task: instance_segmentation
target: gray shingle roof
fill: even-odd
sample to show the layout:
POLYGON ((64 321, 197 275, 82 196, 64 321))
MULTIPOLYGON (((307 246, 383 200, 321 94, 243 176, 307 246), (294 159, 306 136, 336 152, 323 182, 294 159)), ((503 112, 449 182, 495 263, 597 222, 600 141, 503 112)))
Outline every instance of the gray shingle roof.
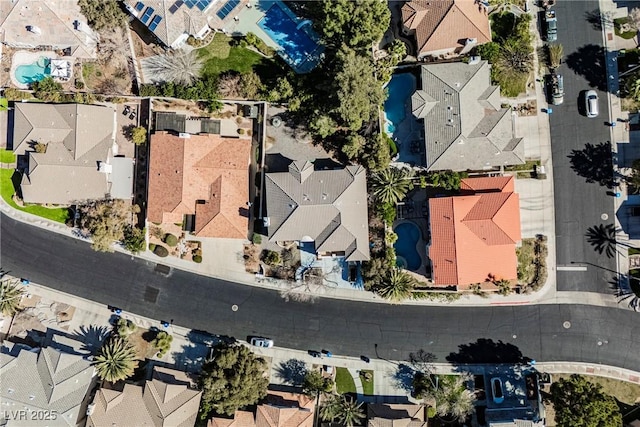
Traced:
POLYGON ((481 61, 477 64, 457 63, 423 65, 421 69, 422 87, 412 95, 412 111, 417 118, 423 119, 425 128, 426 166, 428 170, 477 170, 498 166, 524 163, 524 144, 522 138, 515 138, 510 110, 501 108, 500 101, 499 87, 490 85, 490 67, 487 61, 481 61))
POLYGON ((340 169, 315 170, 311 162, 292 162, 289 167, 289 172, 266 173, 267 214, 270 222, 268 233, 270 241, 295 241, 312 239, 315 243, 317 252, 345 252, 347 261, 360 261, 369 259, 369 251, 366 179, 366 171, 361 166, 350 166, 340 169))
POLYGON ((110 427, 114 425, 122 426, 127 425, 141 427, 145 426, 168 427, 190 427, 195 424, 201 396, 200 391, 190 388, 185 373, 164 368, 154 367, 154 379, 146 382, 144 387, 126 383, 122 391, 113 390, 106 388, 99 389, 93 401, 93 411, 87 421, 87 427, 110 427))
POLYGON ((36 203, 71 204, 80 200, 102 198, 111 193, 113 183, 115 183, 112 198, 131 198, 133 166, 131 159, 115 160, 111 151, 115 141, 115 110, 102 106, 78 104, 59 104, 17 103, 15 109, 13 134, 14 152, 19 155, 29 155, 29 170, 23 177, 21 190, 25 202, 36 203), (37 141, 48 145, 45 153, 36 153, 32 148, 37 141), (100 162, 112 164, 112 171, 108 173, 98 171, 100 162))
POLYGON ((50 347, 29 350, 16 346, 11 347, 4 345, 0 357, 0 375, 2 379, 0 395, 4 411, 0 412, 0 424, 4 425, 4 417, 12 410, 28 408, 32 410, 48 410, 57 414, 56 420, 51 420, 46 423, 51 426, 75 426, 78 420, 84 418, 84 414, 81 410, 84 400, 94 383, 94 370, 89 361, 80 356, 63 353, 50 347))

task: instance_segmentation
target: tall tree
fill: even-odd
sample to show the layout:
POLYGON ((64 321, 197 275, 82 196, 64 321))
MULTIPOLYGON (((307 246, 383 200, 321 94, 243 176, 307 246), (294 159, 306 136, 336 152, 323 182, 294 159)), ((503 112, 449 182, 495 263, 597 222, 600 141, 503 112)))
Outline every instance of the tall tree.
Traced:
POLYGON ((265 376, 267 368, 265 360, 254 355, 247 347, 238 345, 229 346, 221 345, 215 347, 211 359, 204 364, 200 381, 200 386, 203 391, 200 411, 202 419, 207 419, 212 412, 223 415, 232 416, 238 408, 256 403, 266 395, 269 376, 265 376))
POLYGON ((475 394, 466 387, 469 380, 469 375, 452 375, 448 376, 441 376, 435 395, 436 401, 436 412, 442 417, 451 417, 461 423, 464 422, 468 415, 472 414, 474 410, 475 394))
POLYGON ((333 387, 334 383, 332 379, 323 377, 321 373, 317 370, 309 371, 305 374, 303 384, 303 389, 306 394, 311 396, 315 396, 321 392, 329 392, 333 387))
POLYGON ((410 297, 417 281, 406 272, 398 269, 394 269, 390 271, 389 276, 378 285, 374 291, 384 298, 394 302, 399 302, 410 297))
POLYGON ((94 363, 98 376, 103 380, 111 382, 116 382, 132 376, 137 365, 135 349, 131 346, 127 340, 114 335, 113 337, 106 341, 95 359, 94 363))
POLYGON ((3 315, 12 316, 19 310, 21 299, 24 294, 24 289, 19 286, 19 280, 15 279, 3 278, 0 282, 0 311, 3 315))
POLYGON ((338 53, 336 57, 337 72, 335 76, 334 87, 338 104, 334 111, 340 124, 352 130, 356 131, 362 128, 363 124, 368 123, 377 112, 378 106, 382 104, 386 95, 380 83, 375 79, 373 63, 368 56, 360 56, 353 49, 343 48, 338 53))
POLYGON ((391 14, 386 0, 323 0, 321 6, 323 20, 319 23, 318 27, 325 40, 330 44, 337 46, 344 44, 357 49, 371 48, 372 43, 379 42, 382 37, 389 27, 391 14))
POLYGON ((562 379, 552 384, 550 389, 552 402, 555 410, 555 420, 558 427, 618 427, 622 425, 622 416, 614 398, 604 393, 600 385, 591 382, 582 376, 574 374, 568 379, 562 379))
POLYGON ((126 21, 126 16, 117 0, 102 0, 98 1, 94 0, 79 0, 78 3, 82 13, 87 19, 88 23, 94 30, 99 31, 105 29, 111 29, 118 26, 122 26, 126 21))
POLYGON ((82 213, 81 218, 81 227, 85 230, 91 233, 93 242, 92 247, 95 251, 109 252, 113 252, 112 243, 123 241, 125 237, 125 230, 131 222, 131 214, 139 212, 139 207, 123 200, 103 199, 105 200, 93 200, 80 207, 82 213))
POLYGON ((413 172, 408 169, 402 169, 390 167, 376 172, 371 175, 371 186, 375 199, 382 203, 396 204, 401 201, 412 188, 412 184, 413 172))
POLYGON ((361 424, 361 420, 365 418, 364 410, 362 408, 363 402, 358 403, 356 400, 343 395, 333 394, 327 397, 320 408, 320 416, 324 421, 337 422, 342 426, 351 427, 361 424))
POLYGON ((164 82, 171 82, 183 85, 192 85, 200 76, 204 64, 204 60, 195 50, 189 51, 179 50, 170 53, 153 56, 144 61, 143 66, 145 73, 150 80, 164 82))

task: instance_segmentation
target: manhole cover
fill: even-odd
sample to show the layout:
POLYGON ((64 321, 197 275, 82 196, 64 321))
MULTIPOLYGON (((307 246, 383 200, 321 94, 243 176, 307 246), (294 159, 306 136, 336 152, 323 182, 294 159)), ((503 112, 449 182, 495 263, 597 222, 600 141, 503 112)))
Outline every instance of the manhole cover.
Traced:
POLYGON ((169 275, 171 271, 171 267, 165 265, 157 264, 155 268, 155 272, 159 273, 163 275, 167 276, 169 275))
POLYGON ((570 321, 566 321, 563 323, 563 327, 566 329, 569 329, 571 327, 571 323, 570 321))
POLYGON ((159 293, 159 289, 150 286, 146 286, 144 296, 144 300, 147 302, 156 304, 159 293))
POLYGON ((608 218, 608 214, 604 213, 601 215, 601 219, 603 220, 607 220, 608 218))
POLYGON ((234 304, 234 306, 233 304, 231 308, 234 312, 238 311, 238 307, 239 309, 238 305, 234 304))
POLYGON ((276 116, 277 117, 273 117, 271 121, 272 126, 278 128, 276 127, 280 127, 282 124, 282 119, 276 116))

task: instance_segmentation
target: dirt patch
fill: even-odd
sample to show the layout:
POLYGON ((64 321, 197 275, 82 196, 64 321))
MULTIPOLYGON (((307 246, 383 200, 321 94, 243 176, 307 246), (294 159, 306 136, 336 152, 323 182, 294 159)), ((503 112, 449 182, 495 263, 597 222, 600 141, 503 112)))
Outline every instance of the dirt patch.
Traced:
POLYGON ((138 328, 128 336, 128 342, 135 348, 137 359, 142 360, 149 358, 153 358, 157 352, 155 348, 151 344, 148 340, 147 342, 144 337, 150 337, 155 333, 147 329, 138 328))
POLYGON ((518 116, 536 116, 538 112, 537 109, 537 100, 529 100, 524 103, 517 104, 514 108, 518 116))

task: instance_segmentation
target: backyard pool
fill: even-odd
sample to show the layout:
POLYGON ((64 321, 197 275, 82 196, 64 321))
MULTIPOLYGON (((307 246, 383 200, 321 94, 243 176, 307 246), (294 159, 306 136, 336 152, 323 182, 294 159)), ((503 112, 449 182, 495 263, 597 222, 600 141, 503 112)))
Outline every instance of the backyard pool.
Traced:
POLYGON ((310 21, 303 21, 299 22, 291 10, 280 1, 270 2, 263 1, 263 4, 267 5, 271 4, 264 16, 258 23, 260 27, 280 48, 279 55, 297 72, 308 72, 316 66, 318 61, 319 46, 312 36, 312 28, 305 28, 310 26, 310 21))
POLYGON ((15 70, 15 76, 18 82, 25 84, 29 84, 40 81, 51 75, 49 63, 49 59, 45 57, 40 57, 36 62, 31 64, 19 65, 15 70))
POLYGON ((384 105, 384 110, 386 119, 385 126, 385 130, 389 136, 393 136, 399 125, 406 118, 406 104, 415 89, 415 77, 409 73, 394 74, 386 87, 388 93, 388 97, 384 105))
POLYGON ((421 257, 417 250, 417 245, 421 238, 421 231, 414 223, 406 222, 397 226, 394 231, 399 237, 394 245, 399 261, 399 267, 405 267, 412 271, 416 271, 421 267, 422 263, 421 257))

